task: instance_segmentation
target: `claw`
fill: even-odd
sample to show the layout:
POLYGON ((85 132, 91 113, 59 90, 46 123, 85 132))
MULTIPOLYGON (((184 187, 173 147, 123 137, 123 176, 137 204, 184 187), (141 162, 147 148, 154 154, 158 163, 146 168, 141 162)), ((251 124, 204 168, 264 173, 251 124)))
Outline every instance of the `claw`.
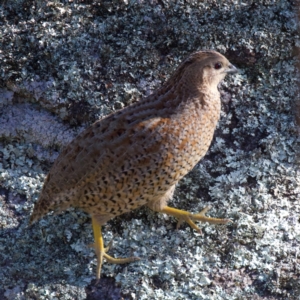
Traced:
POLYGON ((90 245, 90 246, 94 248, 97 256, 97 271, 96 276, 97 280, 97 284, 100 278, 100 275, 103 262, 103 258, 104 258, 110 263, 117 264, 121 264, 133 262, 141 259, 138 257, 119 258, 115 258, 111 256, 106 253, 108 251, 112 244, 113 239, 110 241, 107 247, 104 247, 103 239, 102 234, 101 227, 98 223, 96 219, 92 217, 92 222, 94 234, 95 243, 90 245))
POLYGON ((183 221, 187 222, 193 229, 200 233, 202 233, 201 229, 193 222, 196 221, 207 222, 213 224, 225 224, 229 222, 231 222, 231 220, 227 219, 223 219, 207 217, 205 214, 211 207, 209 206, 205 207, 202 211, 196 214, 193 214, 186 211, 173 208, 166 206, 161 212, 171 215, 177 218, 178 222, 176 228, 178 229, 180 225, 181 225, 183 221))
POLYGON ((114 235, 113 237, 108 244, 107 247, 104 248, 105 252, 108 252, 111 247, 112 247, 113 241, 115 237, 114 235))

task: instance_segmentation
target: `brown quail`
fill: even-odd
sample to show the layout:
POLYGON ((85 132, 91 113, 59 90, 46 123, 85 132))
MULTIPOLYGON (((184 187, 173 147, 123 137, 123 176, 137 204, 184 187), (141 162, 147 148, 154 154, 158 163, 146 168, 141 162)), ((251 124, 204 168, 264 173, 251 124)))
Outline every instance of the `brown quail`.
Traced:
POLYGON ((126 263, 139 259, 135 257, 119 259, 109 256, 103 242, 101 226, 111 219, 119 215, 145 205, 156 211, 175 216, 180 222, 185 221, 195 230, 201 231, 193 221, 199 221, 220 224, 226 223, 230 220, 205 217, 206 208, 198 214, 194 214, 167 206, 168 200, 172 197, 177 182, 191 170, 207 151, 212 139, 220 114, 220 95, 217 87, 220 81, 229 73, 234 73, 238 70, 222 55, 214 51, 200 51, 192 54, 182 63, 166 83, 152 94, 138 102, 97 121, 76 137, 60 154, 46 178, 41 194, 32 214, 30 222, 37 220, 52 210, 60 211, 73 207, 80 208, 91 215, 95 241, 94 247, 97 255, 97 276, 99 280, 103 258, 112 263, 126 263))

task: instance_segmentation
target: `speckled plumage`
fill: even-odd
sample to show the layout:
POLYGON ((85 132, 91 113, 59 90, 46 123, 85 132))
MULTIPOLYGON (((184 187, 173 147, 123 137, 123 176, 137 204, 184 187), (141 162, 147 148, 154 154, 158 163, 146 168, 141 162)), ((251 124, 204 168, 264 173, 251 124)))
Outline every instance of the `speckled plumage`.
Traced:
MULTIPOLYGON (((85 130, 64 149, 55 162, 47 177, 42 191, 31 218, 31 222, 41 217, 52 210, 64 210, 70 207, 77 207, 89 213, 97 222, 101 226, 114 217, 144 205, 148 205, 152 209, 156 211, 163 211, 167 206, 167 202, 172 196, 177 182, 191 170, 207 151, 220 115, 220 97, 217 86, 227 73, 234 73, 236 70, 225 57, 214 51, 200 51, 192 54, 184 61, 166 83, 151 95, 130 106, 112 114, 103 119, 96 122, 85 130)), ((224 223, 228 220, 213 219, 212 223, 224 223)))

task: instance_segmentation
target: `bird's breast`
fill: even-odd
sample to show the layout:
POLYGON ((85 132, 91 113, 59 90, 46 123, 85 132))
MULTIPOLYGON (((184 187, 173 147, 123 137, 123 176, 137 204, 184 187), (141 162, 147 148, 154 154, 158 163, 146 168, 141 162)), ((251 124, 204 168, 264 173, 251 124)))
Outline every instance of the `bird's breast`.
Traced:
POLYGON ((167 140, 169 140, 168 154, 167 158, 168 162, 165 165, 171 165, 174 173, 174 181, 178 181, 189 172, 206 153, 211 143, 213 136, 220 114, 220 101, 212 101, 208 104, 190 104, 189 108, 185 110, 174 118, 171 125, 172 131, 168 135, 167 140))

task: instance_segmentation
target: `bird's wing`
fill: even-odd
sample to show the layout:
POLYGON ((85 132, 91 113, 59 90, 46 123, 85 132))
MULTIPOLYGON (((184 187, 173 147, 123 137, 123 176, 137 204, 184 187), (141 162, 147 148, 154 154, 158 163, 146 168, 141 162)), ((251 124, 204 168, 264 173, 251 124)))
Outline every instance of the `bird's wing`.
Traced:
POLYGON ((75 188, 79 189, 89 182, 94 181, 100 178, 105 182, 105 177, 109 177, 111 185, 113 178, 118 178, 121 174, 125 174, 124 179, 131 180, 129 171, 136 168, 146 168, 153 164, 161 164, 161 160, 165 159, 164 154, 165 150, 163 146, 167 137, 162 135, 160 131, 170 120, 166 118, 155 117, 140 121, 134 121, 127 125, 122 116, 116 116, 112 115, 107 118, 95 123, 84 131, 65 148, 56 160, 47 177, 40 198, 47 194, 47 198, 53 198, 58 194, 66 192, 75 188))

